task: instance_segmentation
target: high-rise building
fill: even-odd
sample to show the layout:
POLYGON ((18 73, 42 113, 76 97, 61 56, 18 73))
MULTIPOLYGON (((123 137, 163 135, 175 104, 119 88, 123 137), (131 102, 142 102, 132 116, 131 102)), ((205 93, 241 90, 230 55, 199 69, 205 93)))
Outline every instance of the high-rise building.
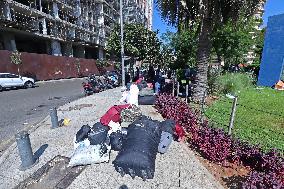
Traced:
POLYGON ((127 23, 140 23, 146 25, 144 26, 151 30, 152 29, 152 25, 153 7, 153 0, 124 0, 124 6, 123 10, 124 14, 124 21, 127 23))
MULTIPOLYGON (((255 24, 256 24, 254 28, 255 30, 250 32, 253 36, 253 38, 256 38, 256 33, 260 31, 261 30, 262 18, 264 11, 264 6, 266 2, 266 0, 263 0, 259 3, 254 15, 255 21, 256 19, 255 24)), ((256 47, 257 46, 253 45, 250 51, 246 54, 247 64, 252 64, 256 56, 255 57, 254 51, 256 47)))
MULTIPOLYGON (((62 56, 92 59, 101 59, 105 57, 105 50, 106 42, 112 28, 120 20, 119 11, 120 7, 119 0, 29 0, 0 0, 0 50, 18 51, 31 53, 46 54, 57 56, 62 56)), ((125 0, 123 13, 127 22, 137 22, 145 24, 145 26, 150 27, 152 18, 152 9, 149 1, 143 0, 137 1, 125 0), (133 12, 133 18, 130 16, 133 12)))

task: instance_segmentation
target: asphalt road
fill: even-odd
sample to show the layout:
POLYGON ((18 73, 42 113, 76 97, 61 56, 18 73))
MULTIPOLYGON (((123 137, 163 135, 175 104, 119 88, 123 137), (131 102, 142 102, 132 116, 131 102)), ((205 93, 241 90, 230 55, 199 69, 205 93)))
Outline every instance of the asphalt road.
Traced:
POLYGON ((60 106, 69 102, 75 100, 84 96, 83 92, 82 83, 83 79, 72 79, 66 80, 51 81, 36 83, 37 87, 29 89, 13 89, 1 92, 0 93, 0 153, 13 141, 15 134, 20 131, 28 128, 44 119, 49 113, 50 108, 60 106))

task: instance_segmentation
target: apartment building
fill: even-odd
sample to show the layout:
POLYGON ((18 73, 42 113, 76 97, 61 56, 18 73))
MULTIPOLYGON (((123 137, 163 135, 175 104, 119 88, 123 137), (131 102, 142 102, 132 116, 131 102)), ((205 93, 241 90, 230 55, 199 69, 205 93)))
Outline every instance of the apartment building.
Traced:
MULTIPOLYGON (((18 51, 32 53, 91 59, 103 59, 105 56, 105 47, 112 28, 115 24, 120 22, 120 17, 119 13, 120 7, 119 0, 2 0, 0 3, 0 50, 18 51)), ((125 22, 136 22, 145 24, 146 27, 151 28, 152 23, 153 5, 153 0, 124 0, 123 13, 125 22)))

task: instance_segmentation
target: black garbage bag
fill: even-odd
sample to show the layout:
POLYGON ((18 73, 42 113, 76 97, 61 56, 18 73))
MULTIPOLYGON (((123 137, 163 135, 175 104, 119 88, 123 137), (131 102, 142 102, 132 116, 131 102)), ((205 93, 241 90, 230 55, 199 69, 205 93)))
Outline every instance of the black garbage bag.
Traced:
POLYGON ((88 125, 83 125, 80 129, 76 134, 76 143, 83 141, 87 138, 88 138, 88 135, 91 131, 91 127, 88 125))
POLYGON ((107 139, 107 136, 109 128, 103 125, 99 122, 93 125, 92 129, 89 133, 88 136, 88 140, 89 140, 91 145, 96 145, 105 143, 107 139))
POLYGON ((161 130, 165 132, 167 132, 171 134, 174 134, 175 124, 176 124, 174 120, 168 119, 162 122, 161 123, 161 130))
POLYGON ((156 100, 156 96, 154 95, 147 95, 145 96, 139 96, 138 99, 138 104, 141 105, 154 105, 156 100))
POLYGON ((115 132, 111 133, 109 137, 110 139, 111 149, 115 151, 120 151, 122 149, 122 145, 124 137, 122 133, 120 132, 115 132))
POLYGON ((127 135, 128 129, 124 127, 122 127, 121 131, 123 135, 123 139, 125 139, 127 135))
POLYGON ((122 148, 113 162, 115 168, 121 175, 128 174, 133 178, 136 176, 140 177, 144 180, 148 179, 152 179, 154 177, 155 167, 155 162, 161 135, 160 122, 152 120, 144 116, 129 125, 126 138, 122 145, 122 148))

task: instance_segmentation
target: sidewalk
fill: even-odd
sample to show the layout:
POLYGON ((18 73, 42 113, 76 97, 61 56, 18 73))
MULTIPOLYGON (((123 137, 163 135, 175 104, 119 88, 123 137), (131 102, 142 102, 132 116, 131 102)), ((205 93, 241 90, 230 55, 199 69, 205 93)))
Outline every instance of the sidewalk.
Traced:
MULTIPOLYGON (((43 152, 39 159, 39 163, 29 170, 24 171, 19 171, 20 161, 17 148, 15 143, 7 149, 5 153, 0 158, 0 189, 12 188, 24 180, 50 160, 58 155, 70 157, 73 151, 73 138, 80 127, 85 124, 92 125, 97 122, 102 115, 106 112, 108 108, 115 104, 118 104, 118 100, 121 96, 120 89, 112 89, 70 103, 63 106, 58 109, 58 113, 59 119, 66 118, 72 119, 69 126, 54 129, 50 129, 51 125, 49 118, 40 123, 40 127, 32 133, 30 135, 33 150, 34 154, 39 148, 43 152)), ((110 159, 109 163, 96 164, 87 166, 83 171, 72 183, 68 188, 73 189, 83 188, 90 189, 96 188, 107 189, 117 189, 124 184, 130 189, 144 189, 157 188, 162 189, 173 188, 223 188, 203 166, 195 157, 193 153, 187 148, 185 144, 174 142, 167 153, 163 155, 157 154, 155 177, 144 182, 141 178, 132 179, 129 175, 122 177, 115 170, 112 163, 116 156, 116 152, 111 151, 110 159)), ((145 115, 149 115, 154 119, 162 120, 162 117, 158 114, 152 106, 141 106, 142 111, 145 115)))

